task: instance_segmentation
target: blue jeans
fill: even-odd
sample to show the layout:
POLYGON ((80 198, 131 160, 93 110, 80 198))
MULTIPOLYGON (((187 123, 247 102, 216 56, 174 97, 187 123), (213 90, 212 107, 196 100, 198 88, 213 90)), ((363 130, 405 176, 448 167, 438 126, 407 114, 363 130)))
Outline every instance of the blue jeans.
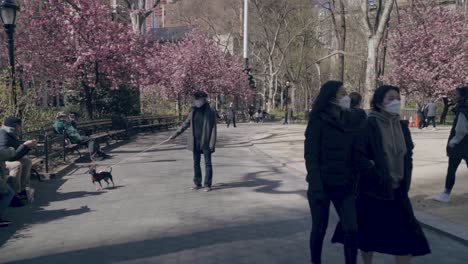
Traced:
POLYGON ((194 150, 193 154, 194 166, 194 177, 193 181, 196 186, 201 186, 202 184, 202 179, 201 164, 200 166, 201 161, 201 157, 202 153, 204 155, 205 167, 205 173, 206 173, 205 177, 204 186, 207 187, 211 187, 212 183, 213 170, 212 165, 211 156, 212 154, 210 150, 204 150, 203 152, 198 150, 194 150))
POLYGON ((3 219, 3 213, 6 208, 9 207, 11 201, 15 194, 15 193, 11 187, 7 185, 7 192, 3 194, 0 194, 0 219, 3 219))

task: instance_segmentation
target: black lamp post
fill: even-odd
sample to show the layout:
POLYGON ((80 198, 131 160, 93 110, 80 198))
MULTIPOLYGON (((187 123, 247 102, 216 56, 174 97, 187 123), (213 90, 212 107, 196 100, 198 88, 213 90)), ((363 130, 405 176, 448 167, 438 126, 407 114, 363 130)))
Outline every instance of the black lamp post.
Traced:
POLYGON ((289 94, 290 82, 288 81, 286 81, 285 88, 286 88, 285 93, 285 110, 284 124, 288 124, 289 112, 289 94))
POLYGON ((7 41, 9 53, 9 60, 11 69, 12 91, 13 103, 16 111, 17 105, 16 83, 15 76, 15 70, 14 47, 14 41, 13 36, 15 31, 16 23, 16 15, 19 10, 19 6, 15 2, 14 0, 2 0, 0 6, 0 17, 3 23, 6 32, 8 37, 7 41))

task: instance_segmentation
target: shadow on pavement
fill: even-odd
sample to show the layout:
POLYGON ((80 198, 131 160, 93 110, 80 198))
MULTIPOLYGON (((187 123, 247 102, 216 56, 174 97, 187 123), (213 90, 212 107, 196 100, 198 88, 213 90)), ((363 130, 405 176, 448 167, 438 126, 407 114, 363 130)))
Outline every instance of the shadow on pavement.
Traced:
POLYGON ((243 241, 269 239, 277 239, 291 236, 298 233, 309 233, 310 218, 295 219, 270 222, 259 222, 236 226, 220 228, 187 234, 156 238, 152 239, 113 245, 109 245, 43 256, 25 260, 20 260, 8 263, 40 264, 43 263, 111 263, 127 260, 155 257, 178 252, 215 245, 243 241))
MULTIPOLYGON (((83 214, 92 211, 86 206, 82 206, 81 208, 68 210, 67 209, 45 210, 43 208, 49 205, 53 202, 69 200, 89 196, 97 196, 102 194, 104 192, 93 192, 81 191, 65 193, 60 193, 56 191, 67 181, 64 179, 60 178, 44 182, 34 182, 32 186, 35 190, 35 196, 36 198, 32 204, 19 208, 8 208, 6 215, 13 223, 12 225, 2 228, 0 234, 0 246, 1 246, 11 239, 18 239, 23 236, 14 234, 35 224, 41 224, 72 216, 83 214)), ((75 169, 71 168, 68 171, 75 169)))
POLYGON ((271 174, 278 173, 277 169, 274 168, 273 171, 260 171, 249 173, 244 176, 242 181, 236 182, 223 183, 219 183, 213 186, 212 190, 214 191, 226 189, 239 188, 255 188, 254 191, 257 192, 272 194, 298 194, 306 198, 306 190, 284 191, 278 190, 281 186, 282 180, 269 180, 258 176, 265 174, 271 174))

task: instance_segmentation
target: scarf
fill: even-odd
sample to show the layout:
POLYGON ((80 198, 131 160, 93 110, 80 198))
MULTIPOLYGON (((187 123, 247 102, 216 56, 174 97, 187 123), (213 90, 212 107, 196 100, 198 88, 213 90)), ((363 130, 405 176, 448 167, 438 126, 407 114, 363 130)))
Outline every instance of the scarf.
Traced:
POLYGON ((384 159, 386 163, 390 177, 392 181, 392 186, 394 189, 398 188, 404 176, 404 158, 407 152, 407 148, 400 122, 400 116, 383 111, 379 112, 372 110, 368 116, 376 119, 378 127, 382 137, 382 144, 384 152, 384 159))

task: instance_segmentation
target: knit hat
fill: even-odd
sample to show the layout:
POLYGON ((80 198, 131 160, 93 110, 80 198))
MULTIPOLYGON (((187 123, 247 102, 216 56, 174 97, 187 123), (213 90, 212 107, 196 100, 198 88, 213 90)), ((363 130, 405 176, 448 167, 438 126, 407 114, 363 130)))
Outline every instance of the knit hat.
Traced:
POLYGON ((193 95, 195 99, 207 98, 209 96, 203 91, 198 91, 193 94, 193 95))
POLYGON ((56 119, 57 119, 61 117, 66 117, 68 116, 64 113, 66 112, 61 112, 63 111, 59 112, 56 114, 56 119))
POLYGON ((21 125, 22 123, 21 119, 20 119, 16 117, 7 117, 4 121, 4 125, 8 127, 15 127, 17 125, 21 125))

